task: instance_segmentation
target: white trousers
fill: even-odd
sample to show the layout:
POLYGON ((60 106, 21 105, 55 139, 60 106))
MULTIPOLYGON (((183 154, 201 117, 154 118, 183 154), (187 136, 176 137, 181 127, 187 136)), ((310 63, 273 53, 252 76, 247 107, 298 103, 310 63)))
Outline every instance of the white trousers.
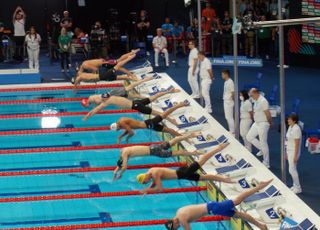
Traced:
MULTIPOLYGON (((155 64, 158 65, 159 65, 159 56, 160 52, 159 49, 154 49, 155 55, 155 64)), ((167 49, 163 49, 162 52, 163 54, 164 52, 165 57, 166 65, 169 65, 169 56, 168 51, 167 49)))
POLYGON ((208 78, 204 79, 201 79, 201 92, 203 99, 204 97, 205 107, 207 109, 212 109, 210 95, 210 90, 212 82, 212 80, 208 78))
POLYGON ((292 177, 293 181, 293 186, 299 189, 301 189, 300 180, 299 182, 299 177, 297 169, 297 164, 294 163, 294 151, 288 151, 288 150, 286 151, 288 160, 289 168, 289 172, 292 177))
POLYGON ((246 137, 251 127, 252 123, 252 119, 241 119, 240 122, 240 134, 243 140, 245 148, 246 147, 251 153, 252 151, 252 145, 247 139, 247 137, 246 137))
POLYGON ((270 164, 269 155, 269 149, 267 141, 268 139, 268 133, 270 126, 271 125, 267 122, 255 122, 250 129, 246 137, 248 141, 252 144, 258 149, 262 152, 264 160, 263 159, 263 163, 266 165, 268 165, 270 164), (259 136, 259 140, 258 141, 257 136, 259 136))
POLYGON ((198 77, 198 73, 199 72, 195 71, 195 75, 192 74, 193 68, 194 67, 189 67, 188 72, 188 80, 190 87, 192 91, 192 95, 197 96, 201 95, 200 94, 199 89, 198 77))
POLYGON ((232 100, 224 100, 224 105, 223 103, 224 108, 224 112, 226 121, 227 121, 230 133, 234 134, 235 133, 235 129, 234 112, 234 101, 232 100))
POLYGON ((28 50, 29 67, 31 69, 37 69, 38 71, 39 67, 39 55, 40 49, 29 49, 28 47, 27 52, 28 50))

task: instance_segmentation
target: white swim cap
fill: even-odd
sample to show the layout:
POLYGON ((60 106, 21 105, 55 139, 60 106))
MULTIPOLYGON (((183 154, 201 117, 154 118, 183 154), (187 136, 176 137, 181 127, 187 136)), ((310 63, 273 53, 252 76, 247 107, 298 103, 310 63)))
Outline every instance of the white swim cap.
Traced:
POLYGON ((117 123, 114 123, 110 125, 110 129, 114 131, 117 131, 118 130, 118 126, 117 123))

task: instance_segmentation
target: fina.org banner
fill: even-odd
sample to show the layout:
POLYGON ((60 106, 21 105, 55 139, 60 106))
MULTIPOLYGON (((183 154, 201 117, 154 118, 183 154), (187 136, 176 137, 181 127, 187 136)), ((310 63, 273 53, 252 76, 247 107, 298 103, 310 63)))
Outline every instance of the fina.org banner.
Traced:
MULTIPOLYGON (((244 56, 239 56, 238 59, 238 66, 247 67, 262 67, 263 65, 263 63, 262 59, 257 59, 247 58, 244 56)), ((212 65, 221 66, 233 66, 234 64, 234 60, 233 56, 224 56, 221 58, 210 58, 212 65)))

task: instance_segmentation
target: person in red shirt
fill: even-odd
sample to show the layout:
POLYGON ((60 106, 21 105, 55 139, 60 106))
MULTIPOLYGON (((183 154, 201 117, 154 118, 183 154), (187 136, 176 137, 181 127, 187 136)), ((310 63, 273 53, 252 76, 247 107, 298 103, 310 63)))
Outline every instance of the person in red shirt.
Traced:
POLYGON ((205 18, 205 22, 204 29, 206 32, 209 32, 211 25, 211 24, 213 20, 216 16, 216 14, 215 9, 213 9, 210 2, 207 2, 206 4, 206 8, 202 10, 202 17, 205 18))

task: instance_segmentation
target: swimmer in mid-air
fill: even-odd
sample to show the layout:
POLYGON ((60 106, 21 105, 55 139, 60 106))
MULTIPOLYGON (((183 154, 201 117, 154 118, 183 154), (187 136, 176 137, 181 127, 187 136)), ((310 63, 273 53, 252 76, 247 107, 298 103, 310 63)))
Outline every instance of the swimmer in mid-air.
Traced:
POLYGON ((151 192, 160 192, 163 190, 162 181, 165 180, 183 179, 193 181, 211 181, 211 180, 224 182, 227 183, 234 183, 229 177, 218 175, 209 174, 201 175, 197 172, 210 158, 221 151, 228 146, 229 142, 225 143, 219 144, 219 146, 211 151, 203 155, 201 155, 199 161, 195 161, 190 165, 181 167, 176 170, 174 170, 167 168, 153 168, 149 169, 147 173, 139 174, 137 177, 137 181, 142 184, 146 184, 152 182, 150 186, 141 192, 145 194, 151 192))
MULTIPOLYGON (((123 55, 118 59, 111 59, 107 60, 102 58, 98 59, 93 59, 84 61, 81 65, 78 71, 78 73, 81 73, 86 71, 90 71, 93 73, 98 73, 99 68, 102 67, 102 66, 107 68, 108 69, 112 69, 118 63, 125 60, 131 55, 133 55, 137 53, 141 49, 135 49, 137 50, 132 50, 132 51, 123 55)), ((130 72, 124 68, 119 68, 119 71, 123 72, 127 74, 130 74, 130 72)))
POLYGON ((247 190, 243 192, 234 199, 232 200, 227 200, 220 202, 216 202, 212 201, 207 203, 187 206, 181 208, 177 211, 176 216, 172 219, 168 220, 165 224, 166 229, 171 230, 175 230, 182 226, 186 230, 190 230, 191 228, 190 223, 195 221, 205 216, 210 215, 219 215, 229 217, 241 218, 255 225, 259 228, 263 230, 267 230, 267 225, 258 221, 253 217, 247 213, 235 210, 235 206, 240 204, 248 197, 263 189, 270 184, 273 180, 268 180, 270 181, 261 182, 255 187, 247 190))
POLYGON ((196 151, 190 152, 186 150, 172 150, 171 147, 185 140, 199 136, 202 133, 198 132, 191 133, 176 137, 169 141, 164 142, 160 144, 156 144, 148 146, 135 146, 123 148, 119 159, 117 162, 117 166, 114 171, 114 175, 113 179, 116 180, 120 179, 127 168, 128 164, 129 157, 148 156, 154 156, 162 158, 167 158, 177 156, 199 155, 203 153, 196 151))
POLYGON ((138 79, 134 76, 128 75, 117 75, 116 72, 120 70, 124 65, 133 59, 137 55, 134 54, 130 55, 123 61, 117 63, 113 68, 109 69, 106 71, 102 71, 98 74, 94 73, 91 73, 79 72, 76 77, 74 81, 74 85, 75 87, 79 86, 81 82, 91 82, 106 81, 125 80, 130 80, 135 81, 138 79))
POLYGON ((110 129, 111 127, 111 130, 117 131, 121 129, 121 128, 125 130, 118 138, 118 144, 121 142, 122 138, 126 136, 126 142, 127 144, 129 140, 135 133, 132 131, 135 129, 151 129, 160 132, 165 132, 170 134, 174 136, 181 136, 181 134, 174 130, 161 124, 159 123, 161 123, 163 119, 167 119, 169 115, 178 109, 189 105, 189 102, 185 101, 187 102, 182 102, 160 114, 151 119, 150 119, 143 121, 136 120, 131 118, 127 118, 125 117, 121 118, 115 123, 111 124, 110 129))
MULTIPOLYGON (((168 91, 163 91, 156 94, 148 98, 138 99, 133 101, 121 96, 127 96, 127 91, 122 89, 120 96, 116 96, 112 95, 113 92, 107 93, 100 95, 95 95, 88 98, 90 99, 86 101, 82 101, 82 105, 86 106, 90 104, 90 101, 94 102, 97 106, 88 113, 83 119, 85 121, 89 119, 89 118, 97 113, 104 108, 110 105, 114 105, 126 109, 131 109, 139 111, 140 113, 147 114, 159 115, 162 113, 147 106, 149 104, 161 97, 167 94, 172 93, 181 92, 177 89, 172 88, 168 91)), ((151 80, 146 78, 130 85, 135 85, 140 84, 146 81, 151 80)), ((171 123, 173 121, 168 119, 171 123)), ((118 93, 119 91, 115 92, 118 93)))

